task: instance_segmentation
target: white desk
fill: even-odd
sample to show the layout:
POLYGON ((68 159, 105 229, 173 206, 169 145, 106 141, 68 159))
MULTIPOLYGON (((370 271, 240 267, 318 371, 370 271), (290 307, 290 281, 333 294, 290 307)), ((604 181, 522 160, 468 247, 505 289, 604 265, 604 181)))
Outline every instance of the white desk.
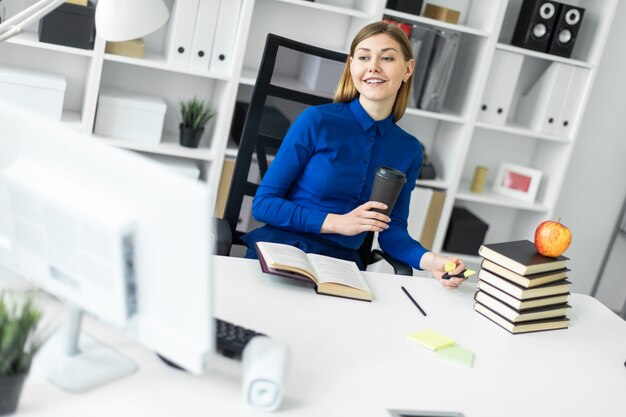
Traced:
MULTIPOLYGON (((215 315, 267 334, 291 344, 292 358, 285 400, 277 415, 304 416, 387 416, 386 408, 401 409, 460 411, 467 417, 560 416, 624 416, 626 408, 626 323, 594 299, 583 295, 572 295, 571 327, 567 330, 519 335, 512 335, 472 310, 475 285, 465 283, 459 290, 447 290, 432 279, 404 277, 368 273, 367 277, 376 299, 371 303, 318 295, 310 288, 288 283, 261 273, 256 261, 217 257, 215 264, 215 315), (458 344, 475 352, 474 368, 466 368, 440 360, 435 353, 406 340, 407 333, 429 328, 456 339, 458 344), (428 314, 424 318, 401 291, 401 284, 408 289, 428 314)), ((115 415, 160 416, 210 416, 269 415, 248 409, 240 399, 240 363, 218 357, 213 372, 201 378, 167 368, 149 351, 102 325, 89 321, 88 329, 110 345, 137 361, 141 371, 129 377, 81 395, 66 394, 33 375, 28 379, 21 399, 19 416, 111 416, 115 415)))

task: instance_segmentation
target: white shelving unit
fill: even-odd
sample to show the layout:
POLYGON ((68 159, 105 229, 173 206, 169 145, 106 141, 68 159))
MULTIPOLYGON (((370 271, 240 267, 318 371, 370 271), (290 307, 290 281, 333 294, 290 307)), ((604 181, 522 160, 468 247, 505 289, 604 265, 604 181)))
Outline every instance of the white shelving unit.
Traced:
MULTIPOLYGON (((449 188, 449 194, 453 194, 454 205, 466 207, 490 225, 485 240, 489 242, 517 239, 533 239, 534 230, 541 221, 556 217, 555 207, 576 139, 581 121, 618 0, 570 0, 566 3, 586 8, 583 21, 571 58, 565 58, 512 46, 510 42, 520 8, 523 0, 509 0, 499 33, 493 35, 498 39, 494 49, 519 54, 524 57, 521 75, 517 81, 519 85, 515 94, 508 120, 504 125, 496 125, 479 121, 474 116, 470 122, 472 133, 468 148, 463 158, 463 169, 459 176, 457 186, 449 188), (515 118, 516 107, 521 95, 551 63, 559 63, 587 70, 586 82, 580 85, 579 104, 570 133, 566 136, 538 132, 520 124, 515 118), (530 203, 496 194, 491 191, 500 162, 509 162, 540 170, 543 174, 536 202, 530 203), (473 193, 468 189, 476 165, 486 166, 489 170, 489 179, 484 192, 479 194, 473 193)), ((440 224, 438 231, 445 238, 446 224, 440 224)), ((481 260, 469 257, 469 262, 481 260)))
MULTIPOLYGON (((421 140, 437 170, 436 180, 419 180, 417 186, 446 190, 446 198, 432 249, 441 253, 453 206, 465 206, 490 225, 486 242, 531 238, 535 228, 542 220, 553 217, 556 203, 618 0, 566 0, 570 4, 586 8, 583 21, 571 59, 511 46, 510 42, 522 0, 471 0, 462 26, 386 9, 386 0, 242 0, 241 12, 235 33, 233 66, 226 72, 217 73, 168 63, 164 56, 167 26, 144 38, 146 53, 143 60, 104 53, 105 42, 98 38, 92 51, 41 43, 37 39, 36 26, 0 45, 0 64, 61 73, 68 81, 62 122, 86 133, 90 139, 141 152, 174 157, 190 161, 201 168, 202 178, 217 188, 224 159, 236 157, 236 146, 228 140, 235 100, 249 100, 268 32, 331 49, 347 51, 352 38, 363 25, 384 17, 457 32, 461 35, 460 48, 443 112, 436 113, 409 107, 399 124, 421 140), (560 63, 584 69, 587 73, 586 81, 580 88, 578 111, 569 134, 565 136, 541 133, 515 122, 516 101, 551 63, 560 63), (103 138, 92 134, 99 90, 104 87, 163 97, 168 105, 161 144, 151 146, 114 138, 103 138), (524 62, 513 104, 510 118, 503 126, 478 121, 480 103, 487 84, 491 65, 495 51, 505 51, 522 55, 524 62), (212 100, 217 112, 197 150, 178 146, 178 102, 195 95, 212 100), (537 169, 544 173, 536 202, 530 203, 490 192, 500 162, 509 162, 537 169), (489 178, 484 192, 479 195, 468 190, 476 164, 489 167, 489 178)), ((33 1, 5 0, 9 16, 33 1)), ((478 262, 479 257, 460 255, 470 264, 478 262)), ((182 0, 165 0, 169 7, 182 0)))

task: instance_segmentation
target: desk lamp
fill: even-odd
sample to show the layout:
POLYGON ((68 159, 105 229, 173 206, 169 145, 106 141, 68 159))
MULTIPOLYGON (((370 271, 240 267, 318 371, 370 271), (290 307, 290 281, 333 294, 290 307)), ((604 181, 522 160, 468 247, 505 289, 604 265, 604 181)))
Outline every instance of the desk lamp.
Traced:
MULTIPOLYGON (((98 0, 95 18, 96 29, 99 36, 108 41, 122 41, 134 39, 144 36, 157 30, 168 20, 169 12, 162 0, 98 0)), ((19 34, 24 27, 38 20, 62 4, 65 0, 41 0, 13 16, 0 24, 0 42, 19 34)))

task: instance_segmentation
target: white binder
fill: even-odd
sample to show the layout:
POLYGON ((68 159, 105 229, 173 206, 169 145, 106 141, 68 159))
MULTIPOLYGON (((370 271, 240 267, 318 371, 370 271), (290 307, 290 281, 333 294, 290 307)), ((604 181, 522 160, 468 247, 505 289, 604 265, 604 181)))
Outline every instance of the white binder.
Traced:
POLYGON ((407 230, 412 238, 416 240, 420 240, 424 227, 433 196, 433 189, 416 186, 411 195, 409 207, 409 214, 407 220, 407 230))
POLYGON ((553 62, 546 70, 526 94, 521 97, 517 115, 517 120, 531 129, 550 134, 555 134, 557 122, 562 112, 564 101, 573 71, 573 67, 564 63, 553 62))
POLYGON ((188 65, 190 60, 196 18, 196 14, 198 10, 198 0, 176 0, 172 7, 165 48, 165 58, 169 63, 181 65, 188 65))
POLYGON ((232 68, 234 50, 234 44, 240 12, 242 0, 222 0, 220 4, 213 46, 211 54, 210 64, 209 68, 211 72, 225 73, 229 74, 232 68))
POLYGON ((217 21, 218 14, 221 0, 199 0, 194 30, 192 46, 189 62, 189 67, 204 69, 208 70, 217 21))
POLYGON ((508 51, 496 50, 494 56, 487 83, 481 103, 481 107, 478 115, 478 119, 484 122, 499 125, 504 125, 507 120, 511 106, 513 97, 524 59, 523 55, 508 51))
POLYGON ((584 68, 575 67, 572 74, 560 116, 557 121, 556 135, 560 137, 569 138, 571 134, 575 120, 579 119, 580 108, 582 104, 581 97, 583 93, 588 76, 588 70, 584 68))

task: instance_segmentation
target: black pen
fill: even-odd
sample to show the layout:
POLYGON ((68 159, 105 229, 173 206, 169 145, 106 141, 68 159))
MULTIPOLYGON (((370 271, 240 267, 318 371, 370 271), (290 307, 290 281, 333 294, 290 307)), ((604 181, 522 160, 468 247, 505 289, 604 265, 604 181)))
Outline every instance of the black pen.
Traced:
POLYGON ((404 292, 411 301, 419 310, 423 315, 423 316, 427 316, 426 312, 425 312, 410 294, 405 288, 404 286, 401 287, 404 292))

